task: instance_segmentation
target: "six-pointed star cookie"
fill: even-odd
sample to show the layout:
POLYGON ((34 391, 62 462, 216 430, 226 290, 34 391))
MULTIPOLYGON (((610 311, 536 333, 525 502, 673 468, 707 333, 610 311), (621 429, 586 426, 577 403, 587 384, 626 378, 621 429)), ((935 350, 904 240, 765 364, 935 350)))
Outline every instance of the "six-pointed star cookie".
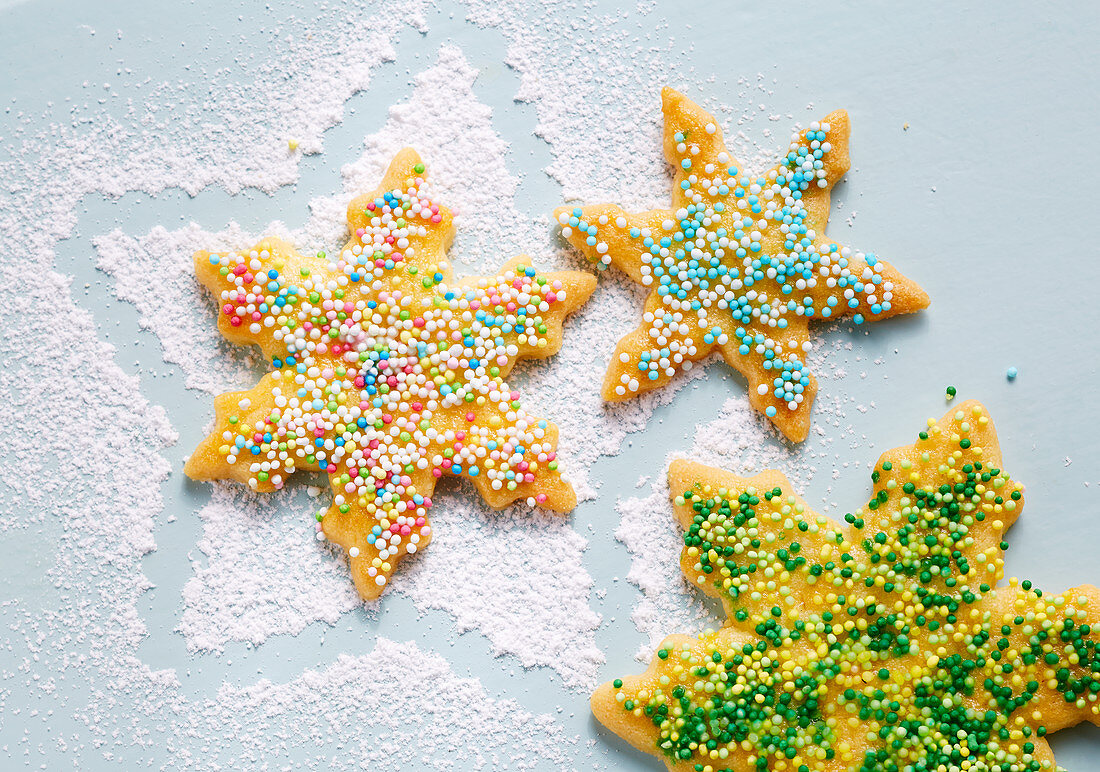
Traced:
POLYGON ((874 495, 864 508, 845 516, 844 526, 812 511, 778 471, 746 478, 691 462, 675 461, 669 472, 675 515, 685 531, 681 567, 688 580, 723 602, 727 626, 696 638, 680 635, 666 639, 646 673, 605 683, 591 698, 598 719, 641 750, 660 755, 676 772, 967 770, 1036 772, 1055 768, 1045 735, 1084 720, 1100 725, 1100 589, 1081 586, 1061 595, 1048 595, 1016 579, 997 587, 1004 574, 1004 534, 1022 510, 1022 488, 1003 471, 996 433, 983 405, 968 401, 929 425, 915 444, 884 453, 873 471, 874 495))
POLYGON ((216 398, 216 428, 189 458, 185 472, 195 479, 235 479, 263 492, 279 488, 296 469, 327 472, 333 494, 332 507, 318 515, 323 535, 349 550, 353 580, 364 599, 379 596, 401 557, 426 547, 432 536, 427 516, 437 478, 450 474, 469 478, 487 503, 498 508, 521 499, 559 512, 574 509, 576 494, 557 470, 555 425, 529 415, 504 379, 518 359, 547 357, 560 349, 563 317, 584 303, 595 287, 595 277, 583 272, 538 273, 524 256, 510 261, 497 276, 455 280, 444 254, 455 232, 451 212, 432 200, 421 159, 409 148, 395 156, 379 189, 348 204, 349 243, 335 254, 306 258, 278 239, 266 239, 245 253, 195 254, 196 275, 220 302, 219 329, 231 342, 258 345, 273 368, 256 387, 216 398))
POLYGON ((614 263, 632 279, 650 288, 641 325, 619 342, 603 384, 604 399, 617 402, 666 385, 674 374, 718 349, 727 362, 747 377, 752 405, 767 416, 790 440, 805 440, 817 385, 804 360, 810 347, 809 322, 852 315, 857 323, 926 308, 929 299, 919 286, 873 255, 850 251, 825 236, 832 187, 849 170, 847 113, 838 110, 795 136, 786 155, 777 166, 763 174, 751 174, 728 153, 714 118, 681 94, 667 87, 663 92, 665 156, 675 169, 671 208, 631 214, 612 204, 560 208, 554 213, 567 239, 602 268, 614 263))

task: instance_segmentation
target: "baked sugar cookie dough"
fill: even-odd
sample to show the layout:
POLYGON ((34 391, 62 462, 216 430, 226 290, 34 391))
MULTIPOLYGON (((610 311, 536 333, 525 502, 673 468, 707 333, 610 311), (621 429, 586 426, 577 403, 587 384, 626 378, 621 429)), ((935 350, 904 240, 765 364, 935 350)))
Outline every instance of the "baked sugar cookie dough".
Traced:
POLYGON ((613 264, 635 281, 650 288, 640 325, 617 344, 601 390, 606 401, 622 401, 664 386, 679 372, 716 350, 748 380, 750 403, 791 440, 802 441, 807 435, 818 382, 806 366, 810 322, 850 316, 858 323, 921 310, 930 302, 922 289, 883 260, 839 245, 825 235, 832 187, 849 170, 849 117, 839 110, 795 134, 785 157, 769 171, 753 175, 727 151, 715 118, 682 94, 669 88, 663 89, 664 152, 675 173, 671 208, 633 214, 610 204, 560 208, 554 213, 565 237, 601 269, 613 264))
POLYGON ((319 538, 327 538, 348 550, 353 579, 363 599, 378 597, 402 557, 427 547, 433 533, 428 519, 435 482, 445 474, 468 478, 489 506, 500 508, 518 500, 564 513, 576 507, 576 494, 558 471, 556 426, 529 414, 504 380, 518 359, 548 357, 561 347, 563 318, 588 300, 596 279, 584 272, 539 273, 525 256, 512 260, 495 276, 456 280, 444 254, 455 233, 451 212, 433 200, 420 156, 406 148, 394 158, 379 189, 348 204, 349 243, 332 255, 302 256, 283 240, 266 239, 244 253, 195 254, 196 275, 219 302, 218 328, 230 342, 258 345, 272 368, 253 389, 217 396, 215 428, 189 458, 184 471, 195 480, 233 479, 261 492, 281 488, 298 469, 328 473, 333 505, 317 514, 319 538))
POLYGON ((1004 584, 1004 535, 1023 507, 1022 488, 1003 471, 996 434, 985 408, 972 400, 957 407, 922 431, 916 443, 884 453, 873 470, 873 498, 839 524, 813 511, 775 470, 748 479, 695 463, 676 461, 669 471, 675 514, 685 533, 680 567, 690 582, 722 602, 727 618, 724 628, 696 637, 677 635, 666 638, 646 673, 605 683, 592 695, 592 710, 603 724, 643 751, 659 755, 676 772, 786 772, 916 770, 1035 771, 1056 769, 1046 735, 1084 720, 1100 725, 1100 589, 1086 585, 1055 596, 1013 579, 1004 584))

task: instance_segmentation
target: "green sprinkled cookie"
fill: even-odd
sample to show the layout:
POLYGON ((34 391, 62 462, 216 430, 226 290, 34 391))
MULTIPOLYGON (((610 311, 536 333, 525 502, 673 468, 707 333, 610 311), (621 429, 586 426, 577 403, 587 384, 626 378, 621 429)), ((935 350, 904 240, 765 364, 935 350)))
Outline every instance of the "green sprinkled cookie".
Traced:
POLYGON ((793 491, 785 476, 773 470, 748 479, 690 462, 676 461, 669 470, 675 513, 684 531, 681 567, 688 580, 722 601, 728 619, 723 629, 697 637, 678 635, 666 638, 646 673, 605 683, 592 697, 592 710, 602 723, 643 751, 659 755, 675 772, 912 772, 919 770, 987 772, 1037 772, 1056 769, 1046 735, 1084 720, 1100 725, 1100 589, 1087 585, 1053 596, 1013 578, 1003 585, 1005 534, 1022 509, 1022 489, 1003 469, 995 430, 983 405, 970 400, 929 425, 915 444, 885 453, 874 467, 872 499, 840 524, 814 512, 793 491))

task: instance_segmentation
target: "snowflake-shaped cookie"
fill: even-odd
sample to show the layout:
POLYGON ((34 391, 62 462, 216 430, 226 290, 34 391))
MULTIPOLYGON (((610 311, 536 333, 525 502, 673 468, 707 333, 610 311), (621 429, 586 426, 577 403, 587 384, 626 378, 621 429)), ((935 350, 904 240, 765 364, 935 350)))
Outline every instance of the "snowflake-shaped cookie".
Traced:
POLYGON ((663 92, 665 155, 675 171, 671 207, 632 215, 613 204, 560 208, 554 213, 567 239, 601 268, 615 264, 633 280, 649 288, 641 325, 619 342, 605 377, 602 396, 609 401, 625 400, 666 385, 674 375, 716 350, 748 379, 751 403, 792 441, 806 438, 817 385, 804 360, 810 348, 809 322, 851 315, 857 323, 916 311, 927 306, 928 298, 920 287, 877 257, 842 247, 825 236, 832 187, 849 170, 847 113, 839 110, 795 135, 784 159, 765 174, 750 174, 727 150, 714 118, 680 93, 666 87, 663 92))
POLYGON ((503 381, 518 359, 547 357, 560 349, 564 316, 584 303, 595 287, 595 277, 583 272, 539 273, 524 256, 514 259, 495 276, 455 280, 444 253, 455 232, 451 213, 432 199, 423 164, 415 152, 406 148, 394 158, 378 191, 351 201, 347 210, 351 240, 335 254, 305 257, 279 239, 266 239, 247 252, 195 255, 196 275, 219 301, 218 329, 232 342, 259 345, 272 370, 249 391, 224 394, 216 398, 216 427, 188 460, 185 472, 195 479, 234 479, 262 492, 282 487, 296 470, 327 472, 333 495, 332 506, 318 514, 318 533, 348 549, 355 584, 363 598, 378 597, 401 558, 426 547, 432 537, 428 516, 435 484, 444 474, 469 478, 487 503, 499 508, 518 500, 558 511, 570 511, 576 504, 575 492, 558 472, 555 425, 526 413, 518 394, 503 381))
POLYGON ((1051 596, 1014 579, 1003 586, 1005 533, 1022 510, 1022 488, 1003 471, 996 434, 984 407, 969 401, 928 426, 914 445, 885 452, 873 470, 874 495, 864 508, 845 516, 843 526, 811 510, 778 471, 747 478, 690 462, 674 462, 669 473, 676 516, 684 530, 681 567, 688 580, 722 601, 728 618, 723 629, 697 637, 678 635, 665 639, 647 673, 602 685, 592 697, 593 710, 601 722, 642 750, 660 755, 675 772, 949 772, 1037 772, 1056 768, 1046 735, 1084 720, 1100 725, 1100 590, 1089 585, 1051 596))

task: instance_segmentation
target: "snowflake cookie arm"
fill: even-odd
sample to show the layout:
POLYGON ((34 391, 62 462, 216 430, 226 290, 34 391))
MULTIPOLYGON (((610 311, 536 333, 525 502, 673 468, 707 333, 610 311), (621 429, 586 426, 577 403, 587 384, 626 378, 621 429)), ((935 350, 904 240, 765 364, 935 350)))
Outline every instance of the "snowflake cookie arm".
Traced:
MULTIPOLYGON (((356 487, 345 473, 329 475, 333 491, 348 491, 323 514, 321 523, 325 537, 348 551, 352 577, 358 591, 365 600, 376 599, 386 589, 390 578, 404 558, 426 548, 432 539, 433 529, 428 515, 435 486, 440 476, 460 476, 470 480, 487 504, 496 509, 501 509, 519 500, 557 512, 568 512, 575 508, 577 501, 574 489, 557 471, 555 457, 558 436, 556 426, 546 423, 543 436, 549 457, 536 480, 521 482, 511 489, 507 487, 493 488, 493 481, 488 475, 466 467, 460 472, 444 471, 437 475, 433 470, 414 470, 405 476, 403 494, 418 505, 391 517, 380 518, 370 501, 359 499, 354 493, 356 487)), ((463 416, 452 423, 459 430, 470 428, 463 416)))
POLYGON ((356 197, 347 206, 347 219, 350 239, 341 251, 342 262, 365 276, 372 274, 394 286, 416 284, 428 287, 435 283, 451 281, 454 274, 445 253, 453 240, 456 228, 452 211, 433 199, 426 178, 426 165, 414 149, 407 147, 397 153, 390 163, 379 186, 374 192, 356 197))
MULTIPOLYGON (((667 732, 656 726, 654 719, 663 704, 672 713, 679 707, 678 699, 672 692, 675 680, 688 657, 701 662, 705 656, 705 638, 674 633, 663 640, 645 672, 604 683, 595 690, 590 699, 591 710, 602 725, 642 752, 659 755, 671 772, 699 772, 692 757, 679 758, 674 749, 680 735, 669 727, 667 732), (655 696, 657 705, 651 710, 646 710, 655 696)), ((720 647, 732 647, 745 638, 734 628, 723 628, 712 635, 720 647)), ((712 770, 734 768, 728 758, 712 770)))
POLYGON ((1024 505, 1023 487, 1004 472, 1000 447, 993 421, 982 404, 971 399, 954 407, 938 421, 931 421, 914 444, 889 450, 881 455, 872 472, 873 494, 868 504, 851 516, 862 525, 862 534, 885 534, 873 542, 862 540, 869 553, 884 556, 896 548, 898 538, 936 538, 930 549, 940 557, 935 583, 948 593, 967 587, 980 594, 982 585, 994 588, 1004 576, 1005 533, 1018 518, 1024 505), (899 523, 906 527, 904 537, 899 530, 899 523), (952 588, 942 585, 950 577, 952 588))
POLYGON ((287 452, 287 432, 279 423, 284 385, 279 371, 265 375, 255 387, 246 391, 224 393, 215 397, 215 427, 190 456, 184 467, 185 474, 192 479, 206 481, 229 479, 244 484, 259 492, 269 492, 283 487, 290 475, 299 470, 319 471, 319 465, 302 455, 287 452))
POLYGON ((585 304, 595 289, 597 279, 586 271, 562 271, 546 273, 537 271, 528 255, 513 257, 496 275, 464 278, 452 286, 441 285, 439 289, 443 296, 434 298, 435 305, 442 307, 447 291, 464 301, 463 309, 474 317, 473 321, 482 325, 477 339, 483 347, 490 341, 496 345, 497 354, 489 366, 496 367, 499 377, 506 377, 519 359, 545 359, 561 350, 564 318, 585 304))
MULTIPOLYGON (((776 589, 776 576, 770 572, 756 571, 752 560, 724 560, 741 544, 734 526, 740 518, 751 514, 756 537, 771 545, 759 555, 786 547, 780 563, 831 554, 837 538, 837 527, 832 521, 815 513, 801 498, 791 493, 793 487, 782 473, 771 469, 749 478, 686 460, 674 460, 669 469, 669 482, 674 514, 684 533, 684 547, 681 553, 681 568, 688 582, 721 601, 727 617, 752 626, 773 617, 778 604, 786 615, 796 615, 808 609, 800 594, 776 589), (799 522, 809 523, 809 528, 799 528, 799 522)), ((752 559, 756 555, 750 550, 747 556, 752 559)))
POLYGON ((341 547, 348 553, 351 576, 358 592, 364 600, 375 600, 385 591, 390 578, 404 558, 426 548, 432 540, 433 532, 428 515, 436 480, 429 470, 413 470, 404 476, 402 494, 410 507, 381 518, 374 501, 356 496, 356 485, 345 472, 329 473, 330 485, 334 492, 334 502, 322 515, 321 524, 325 538, 341 547))
POLYGON ((269 361, 286 348, 276 337, 280 334, 279 315, 283 310, 291 311, 300 299, 295 282, 304 269, 308 275, 311 265, 310 259, 299 254, 289 243, 274 237, 267 237, 248 250, 213 253, 200 250, 193 255, 196 278, 210 293, 218 307, 217 323, 219 331, 230 342, 240 345, 257 345, 269 361))

